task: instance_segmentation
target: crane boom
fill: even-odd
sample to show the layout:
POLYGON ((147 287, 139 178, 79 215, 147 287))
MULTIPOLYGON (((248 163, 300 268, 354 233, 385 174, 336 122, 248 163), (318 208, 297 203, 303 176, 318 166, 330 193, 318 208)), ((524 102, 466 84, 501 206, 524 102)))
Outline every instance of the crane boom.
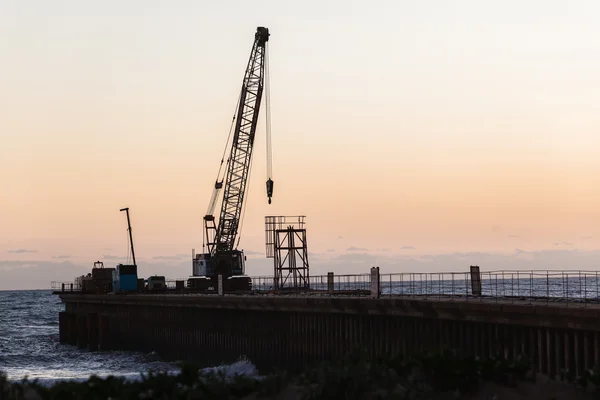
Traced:
MULTIPOLYGON (((250 278, 239 276, 244 274, 244 265, 245 257, 242 251, 237 250, 235 243, 239 233, 240 222, 244 208, 244 200, 251 164, 253 147, 264 88, 267 45, 269 38, 269 30, 264 27, 257 27, 251 53, 246 68, 234 119, 232 144, 227 161, 225 174, 221 177, 221 167, 218 173, 208 211, 204 218, 204 233, 207 239, 208 253, 193 255, 193 276, 208 278, 214 284, 219 274, 228 280, 229 287, 247 288, 250 283, 250 278), (215 222, 214 211, 220 189, 224 189, 218 225, 215 222)), ((267 193, 270 205, 273 189, 269 158, 268 167, 267 193)), ((201 279, 193 279, 187 283, 198 288, 204 284, 201 279)), ((267 133, 268 157, 270 157, 270 135, 269 124, 267 120, 267 133)), ((267 109, 269 104, 267 95, 267 109)))
POLYGON ((265 59, 266 46, 269 36, 268 28, 259 27, 256 32, 251 54, 246 69, 241 91, 235 125, 234 135, 230 155, 228 161, 227 176, 218 226, 215 238, 215 245, 210 253, 214 254, 218 252, 227 252, 233 250, 241 216, 257 124, 260 108, 264 83, 265 59))
POLYGON ((124 208, 120 209, 121 212, 126 211, 128 227, 128 233, 129 235, 131 252, 132 252, 133 265, 137 265, 135 255, 133 243, 131 226, 129 212, 129 207, 124 208))

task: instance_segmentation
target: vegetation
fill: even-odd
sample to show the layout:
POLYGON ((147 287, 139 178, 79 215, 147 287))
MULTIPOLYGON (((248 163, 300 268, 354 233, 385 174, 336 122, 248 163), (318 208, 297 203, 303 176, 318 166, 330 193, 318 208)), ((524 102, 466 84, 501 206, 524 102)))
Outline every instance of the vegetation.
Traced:
MULTIPOLYGON (((221 372, 205 372, 196 366, 188 364, 182 365, 178 375, 144 373, 139 380, 129 380, 119 377, 100 378, 94 375, 84 382, 63 381, 47 387, 26 379, 18 382, 9 382, 4 374, 0 374, 0 399, 90 399, 286 399, 455 399, 470 398, 483 382, 493 382, 506 386, 513 386, 520 382, 534 380, 527 359, 518 359, 514 361, 496 360, 483 360, 450 352, 442 352, 415 356, 407 359, 399 356, 384 358, 369 362, 364 353, 357 353, 342 361, 323 364, 300 375, 292 375, 282 372, 263 377, 228 376, 221 372)), ((598 375, 590 371, 588 381, 596 383, 598 375)))

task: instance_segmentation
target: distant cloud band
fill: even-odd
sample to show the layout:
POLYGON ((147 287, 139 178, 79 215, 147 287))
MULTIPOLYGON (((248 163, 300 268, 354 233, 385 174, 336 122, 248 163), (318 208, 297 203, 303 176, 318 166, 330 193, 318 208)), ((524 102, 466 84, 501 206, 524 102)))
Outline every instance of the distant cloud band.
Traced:
POLYGON ((37 251, 38 250, 21 249, 17 249, 15 250, 8 250, 8 253, 22 254, 23 253, 36 253, 37 251))

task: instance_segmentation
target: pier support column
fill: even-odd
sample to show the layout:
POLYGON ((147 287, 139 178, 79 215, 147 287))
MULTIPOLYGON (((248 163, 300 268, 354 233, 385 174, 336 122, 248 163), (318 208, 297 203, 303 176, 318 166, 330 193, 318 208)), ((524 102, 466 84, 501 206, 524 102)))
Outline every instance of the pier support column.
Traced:
POLYGON ((67 344, 72 345, 77 345, 77 336, 78 332, 77 321, 77 317, 75 314, 67 313, 67 334, 66 336, 67 344))
POLYGON ((59 312, 59 342, 62 344, 68 343, 69 339, 69 323, 68 318, 69 316, 67 312, 59 312))
POLYGON ((327 277, 327 288, 328 294, 333 295, 334 293, 334 273, 332 272, 328 272, 327 277))
POLYGON ((372 267, 371 270, 371 297, 374 298, 379 298, 380 296, 380 278, 379 267, 372 267))
POLYGON ((87 314, 87 323, 88 343, 88 347, 89 351, 98 351, 98 340, 99 334, 98 319, 98 315, 94 313, 87 314))
POLYGON ((87 347, 88 338, 87 323, 87 315, 76 315, 77 325, 77 345, 79 348, 83 348, 87 347))
POLYGON ((109 320, 108 316, 104 315, 99 315, 98 320, 98 350, 102 351, 111 350, 109 331, 109 320))

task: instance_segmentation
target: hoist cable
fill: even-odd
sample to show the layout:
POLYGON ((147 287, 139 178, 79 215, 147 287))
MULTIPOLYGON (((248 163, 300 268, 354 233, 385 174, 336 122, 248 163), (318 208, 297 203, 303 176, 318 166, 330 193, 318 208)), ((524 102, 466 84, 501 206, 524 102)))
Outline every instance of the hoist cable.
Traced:
POLYGON ((272 150, 271 127, 271 121, 270 98, 270 77, 269 56, 268 47, 265 43, 265 85, 266 107, 266 142, 267 150, 266 148, 267 156, 267 179, 272 178, 272 150))

